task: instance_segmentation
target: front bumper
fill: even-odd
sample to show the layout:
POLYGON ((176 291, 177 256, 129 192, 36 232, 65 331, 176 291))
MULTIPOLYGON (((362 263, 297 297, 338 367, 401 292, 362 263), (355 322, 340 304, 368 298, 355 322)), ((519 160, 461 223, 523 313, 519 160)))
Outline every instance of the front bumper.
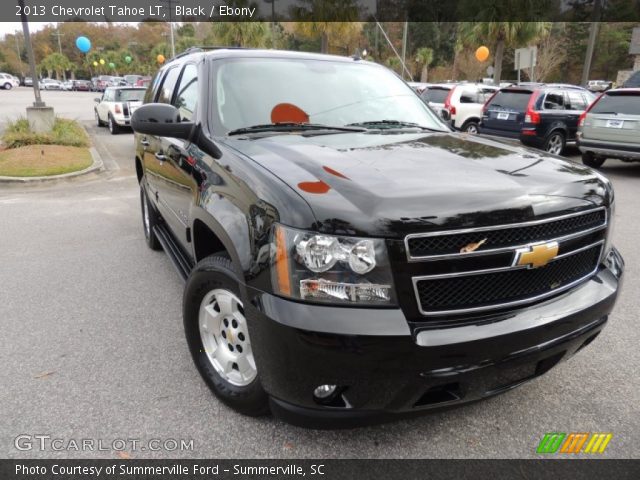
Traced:
POLYGON ((623 260, 614 249, 595 277, 571 291, 553 299, 530 307, 504 313, 487 323, 448 328, 428 329, 406 321, 398 309, 381 310, 311 306, 289 301, 249 289, 251 307, 247 312, 253 339, 253 347, 262 385, 270 396, 273 414, 289 422, 315 428, 345 428, 415 413, 473 402, 511 389, 544 373, 561 361, 566 360, 592 341, 602 330, 614 305, 622 278, 623 260), (338 386, 338 394, 322 404, 312 396, 315 388, 325 384, 338 386))

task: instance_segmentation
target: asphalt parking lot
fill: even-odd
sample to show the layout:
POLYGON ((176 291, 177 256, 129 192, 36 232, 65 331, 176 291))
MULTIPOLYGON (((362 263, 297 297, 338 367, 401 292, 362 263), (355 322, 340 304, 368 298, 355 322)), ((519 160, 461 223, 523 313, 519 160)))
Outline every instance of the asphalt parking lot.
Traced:
MULTIPOLYGON (((139 196, 132 159, 132 134, 113 135, 93 125, 93 92, 44 92, 44 101, 54 106, 58 115, 79 120, 85 124, 108 170, 73 181, 41 185, 0 185, 0 404, 0 458, 77 457, 119 458, 115 451, 17 450, 13 441, 19 435, 45 435, 65 439, 180 439, 193 440, 192 451, 129 451, 123 456, 158 458, 278 458, 531 458, 542 435, 547 432, 611 432, 613 436, 605 458, 640 458, 640 348, 638 321, 640 281, 640 163, 628 164, 609 159, 602 170, 615 184, 617 201, 615 243, 626 260, 626 278, 622 294, 605 332, 583 352, 534 381, 504 395, 466 407, 387 424, 346 431, 313 431, 294 427, 270 418, 246 418, 223 406, 209 391, 193 366, 182 331, 181 309, 182 283, 164 253, 150 251, 144 243, 139 210, 139 196)), ((31 89, 19 88, 10 92, 0 91, 0 121, 20 115, 33 98, 31 89)))

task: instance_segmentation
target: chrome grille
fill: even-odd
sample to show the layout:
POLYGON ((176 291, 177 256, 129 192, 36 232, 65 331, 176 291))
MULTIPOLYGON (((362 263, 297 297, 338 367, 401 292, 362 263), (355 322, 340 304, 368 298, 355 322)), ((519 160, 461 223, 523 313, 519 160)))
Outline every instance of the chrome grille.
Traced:
POLYGON ((405 238, 405 244, 410 262, 427 262, 424 269, 418 264, 413 265, 411 278, 420 314, 428 316, 457 315, 505 308, 532 303, 556 295, 581 283, 596 273, 605 241, 607 222, 607 212, 604 207, 538 221, 499 226, 411 235, 405 238), (519 252, 541 244, 550 244, 557 241, 560 253, 545 265, 532 268, 537 263, 527 264, 518 260, 519 252), (482 241, 482 245, 476 251, 460 254, 460 249, 467 244, 482 241), (423 270, 428 275, 415 275, 423 270))

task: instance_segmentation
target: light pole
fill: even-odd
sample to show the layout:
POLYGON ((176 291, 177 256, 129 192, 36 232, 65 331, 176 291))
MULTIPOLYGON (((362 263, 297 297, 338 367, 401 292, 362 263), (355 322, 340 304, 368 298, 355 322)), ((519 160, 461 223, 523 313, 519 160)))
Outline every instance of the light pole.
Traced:
MULTIPOLYGON (((58 31, 55 33, 50 34, 57 37, 57 39, 59 50, 60 55, 62 55, 61 39, 62 38, 60 37, 65 35, 63 34, 58 31)), ((63 78, 66 82, 66 72, 67 71, 63 70, 63 78)))
POLYGON ((18 35, 18 31, 15 31, 14 36, 15 41, 16 45, 17 57, 19 63, 21 75, 21 77, 24 81, 24 74, 23 65, 21 57, 21 53, 19 44, 18 35))
POLYGON ((172 57, 175 57, 175 48, 174 31, 172 17, 173 9, 173 5, 181 3, 177 0, 159 0, 159 3, 166 4, 169 9, 169 15, 170 37, 172 57))
POLYGON ((41 98, 38 79, 36 71, 35 59, 31 42, 27 16, 24 11, 24 0, 18 0, 21 10, 21 18, 26 48, 28 56, 30 69, 33 80, 33 85, 35 100, 32 107, 27 107, 27 117, 31 130, 40 133, 46 132, 51 130, 55 121, 55 115, 52 107, 47 107, 41 98))

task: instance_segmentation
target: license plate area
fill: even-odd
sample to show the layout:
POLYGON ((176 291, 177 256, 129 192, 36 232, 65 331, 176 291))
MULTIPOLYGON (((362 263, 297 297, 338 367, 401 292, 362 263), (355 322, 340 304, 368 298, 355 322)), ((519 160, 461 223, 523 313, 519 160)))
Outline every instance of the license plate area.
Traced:
POLYGON ((624 120, 619 120, 609 119, 611 120, 607 120, 606 125, 607 128, 616 128, 620 129, 622 128, 624 124, 624 120))
POLYGON ((499 112, 497 115, 497 119, 500 120, 508 120, 509 118, 509 113, 507 112, 499 112))

